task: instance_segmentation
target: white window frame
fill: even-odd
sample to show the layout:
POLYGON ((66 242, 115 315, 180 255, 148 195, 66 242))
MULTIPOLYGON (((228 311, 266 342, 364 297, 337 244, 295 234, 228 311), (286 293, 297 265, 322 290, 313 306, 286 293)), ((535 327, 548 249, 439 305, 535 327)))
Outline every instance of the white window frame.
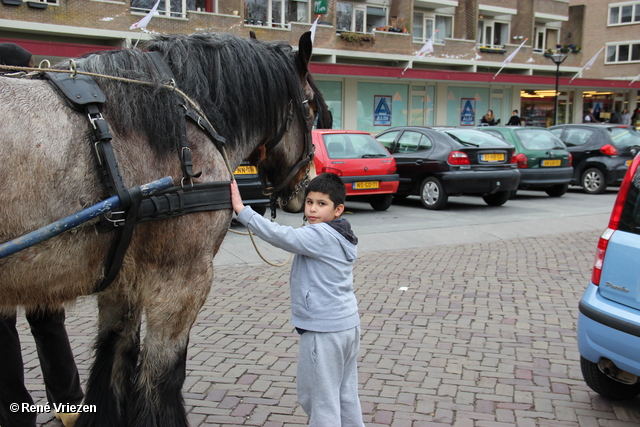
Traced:
MULTIPOLYGON (((161 0, 158 6, 157 12, 160 16, 164 17, 179 18, 186 19, 187 9, 186 0, 181 0, 181 11, 171 11, 171 0, 161 0)), ((151 9, 136 7, 132 5, 131 8, 132 11, 145 14, 149 12, 151 9)))
POLYGON ((246 17, 245 25, 256 26, 264 26, 285 29, 290 29, 290 22, 309 22, 311 4, 312 4, 311 0, 263 0, 266 4, 266 17, 265 21, 259 20, 250 23, 248 19, 255 19, 252 17, 246 17), (306 6, 306 18, 302 21, 289 21, 287 14, 288 6, 291 6, 292 2, 298 4, 303 2, 306 6), (280 9, 279 14, 274 14, 274 6, 280 3, 280 9))
POLYGON ((415 26, 412 30, 413 41, 419 43, 424 43, 435 34, 435 17, 434 15, 421 12, 414 12, 414 23, 415 23, 417 15, 421 15, 419 19, 421 21, 422 27, 421 33, 419 34, 414 33, 415 26), (428 32, 428 27, 430 27, 432 31, 428 32))
POLYGON ((348 2, 343 2, 341 1, 336 3, 350 4, 352 8, 351 15, 350 30, 343 29, 339 30, 336 28, 338 32, 344 31, 355 32, 361 33, 370 34, 375 30, 373 26, 370 31, 367 31, 367 27, 370 25, 367 22, 367 7, 378 8, 383 9, 384 13, 384 22, 387 23, 389 10, 387 6, 380 4, 363 4, 348 2), (356 25, 358 12, 363 15, 362 31, 357 31, 356 25))
MULTIPOLYGON (((540 53, 544 53, 548 47, 547 46, 548 42, 547 37, 549 31, 554 31, 557 33, 557 37, 556 44, 561 38, 560 29, 544 25, 536 25, 534 30, 535 38, 532 44, 533 46, 533 52, 540 53), (538 39, 542 34, 542 47, 538 47, 538 39)), ((551 49, 555 48, 554 45, 551 49)))
POLYGON ((422 30, 423 34, 417 35, 413 34, 413 42, 425 42, 433 36, 433 40, 434 44, 444 44, 446 38, 452 38, 454 31, 454 24, 455 20, 453 15, 432 12, 418 11, 414 11, 414 20, 416 15, 421 14, 423 23, 422 30), (441 34, 435 31, 437 27, 438 18, 442 18, 450 20, 451 26, 451 35, 441 34), (425 34, 426 22, 431 20, 432 24, 433 34, 425 34))
POLYGON ((510 32, 510 22, 506 21, 495 20, 490 18, 485 18, 478 21, 478 37, 477 42, 479 46, 491 48, 501 48, 505 46, 509 40, 510 32), (495 32, 496 24, 505 25, 507 29, 506 34, 504 38, 500 44, 494 44, 492 40, 495 40, 496 30, 495 32), (489 44, 485 39, 487 30, 488 28, 491 34, 491 38, 489 44))
POLYGON ((640 24, 640 2, 636 1, 634 2, 630 2, 610 4, 608 8, 608 13, 607 20, 608 26, 623 26, 627 25, 640 24), (622 14, 622 9, 630 6, 631 10, 631 22, 621 22, 622 14), (617 22, 612 22, 612 13, 614 9, 617 9, 617 22), (636 17, 638 18, 636 21, 636 17))
POLYGON ((637 60, 631 59, 634 45, 637 45, 640 50, 640 40, 633 40, 635 41, 624 42, 620 42, 613 44, 606 44, 605 60, 605 64, 627 64, 640 63, 640 55, 637 60), (619 60, 620 48, 622 46, 627 46, 628 48, 629 60, 619 60), (612 49, 615 49, 614 60, 609 60, 612 49))

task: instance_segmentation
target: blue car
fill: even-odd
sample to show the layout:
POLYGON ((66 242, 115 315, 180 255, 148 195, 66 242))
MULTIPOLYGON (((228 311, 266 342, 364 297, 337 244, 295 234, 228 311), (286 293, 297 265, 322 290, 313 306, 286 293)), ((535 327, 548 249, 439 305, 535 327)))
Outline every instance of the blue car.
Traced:
POLYGON ((578 331, 578 346, 581 359, 581 369, 587 385, 602 396, 614 400, 630 399, 640 394, 640 168, 640 154, 633 161, 622 183, 608 226, 598 241, 591 281, 579 304, 578 331))

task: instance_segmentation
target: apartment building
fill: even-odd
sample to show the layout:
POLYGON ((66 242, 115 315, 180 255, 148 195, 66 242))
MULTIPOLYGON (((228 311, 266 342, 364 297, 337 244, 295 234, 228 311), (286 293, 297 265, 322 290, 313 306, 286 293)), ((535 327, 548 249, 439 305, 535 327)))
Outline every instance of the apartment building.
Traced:
POLYGON ((286 40, 294 46, 302 33, 310 30, 317 19, 311 68, 334 116, 334 127, 379 132, 393 125, 425 125, 472 126, 491 108, 504 124, 514 109, 519 109, 526 125, 550 126, 554 123, 580 122, 585 109, 593 107, 605 118, 612 109, 637 109, 640 84, 640 0, 621 2, 601 0, 370 0, 348 1, 326 0, 162 0, 146 32, 128 29, 154 6, 156 0, 0 0, 0 41, 11 41, 22 45, 41 59, 57 60, 97 50, 133 46, 157 33, 226 32, 247 37, 252 30, 260 40, 286 40), (561 65, 552 62, 554 52, 564 55, 561 65), (556 79, 558 83, 558 108, 555 114, 556 79), (433 47, 422 55, 415 54, 425 47, 433 47))

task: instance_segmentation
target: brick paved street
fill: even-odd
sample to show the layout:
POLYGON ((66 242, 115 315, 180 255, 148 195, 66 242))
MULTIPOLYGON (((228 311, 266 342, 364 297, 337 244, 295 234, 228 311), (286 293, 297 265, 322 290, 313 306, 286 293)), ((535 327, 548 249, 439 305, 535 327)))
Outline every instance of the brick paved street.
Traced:
MULTIPOLYGON (((610 403, 589 390, 581 378, 576 340, 577 303, 589 279, 595 244, 602 229, 583 232, 508 239, 486 243, 460 244, 362 254, 354 271, 362 323, 360 390, 366 426, 420 427, 425 426, 582 426, 640 426, 640 398, 624 403, 610 403)), ((306 426, 307 419, 295 396, 295 372, 298 337, 288 322, 288 267, 280 268, 257 264, 218 267, 211 294, 192 331, 184 390, 191 426, 306 426)), ((96 316, 93 298, 85 298, 69 311, 67 324, 83 380, 87 379, 96 316)), ((37 403, 44 403, 44 390, 32 340, 23 317, 19 318, 29 386, 37 403)), ((41 424, 51 427, 61 425, 46 413, 39 417, 41 424)))

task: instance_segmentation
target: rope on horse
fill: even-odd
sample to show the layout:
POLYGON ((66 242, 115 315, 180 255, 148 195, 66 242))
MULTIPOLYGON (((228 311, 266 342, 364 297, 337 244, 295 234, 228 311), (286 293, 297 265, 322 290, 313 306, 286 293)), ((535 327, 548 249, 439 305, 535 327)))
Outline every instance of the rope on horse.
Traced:
MULTIPOLYGON (((228 231, 240 235, 249 235, 255 250, 261 259, 266 263, 272 266, 277 267, 282 267, 289 263, 293 257, 293 253, 291 253, 288 259, 282 263, 275 263, 270 261, 265 258, 258 247, 254 237, 254 233, 247 227, 248 232, 246 233, 238 231, 233 230, 229 227, 228 231)), ((305 220, 303 220, 302 226, 305 226, 305 220)))

